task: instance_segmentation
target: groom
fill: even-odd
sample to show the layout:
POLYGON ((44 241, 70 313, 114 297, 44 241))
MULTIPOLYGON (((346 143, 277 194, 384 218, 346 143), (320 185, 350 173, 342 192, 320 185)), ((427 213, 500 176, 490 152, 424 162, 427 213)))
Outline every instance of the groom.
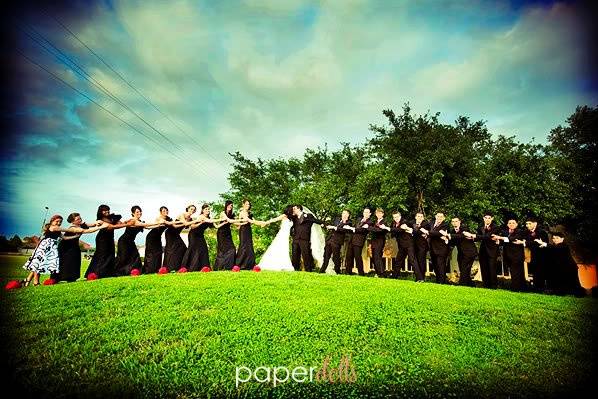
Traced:
POLYGON ((292 219, 293 225, 291 230, 292 242, 292 257, 291 262, 296 272, 301 270, 300 258, 303 257, 304 269, 309 272, 313 271, 314 263, 311 248, 311 228, 314 223, 318 224, 322 224, 323 222, 317 219, 311 214, 304 213, 302 205, 293 205, 293 215, 292 219))

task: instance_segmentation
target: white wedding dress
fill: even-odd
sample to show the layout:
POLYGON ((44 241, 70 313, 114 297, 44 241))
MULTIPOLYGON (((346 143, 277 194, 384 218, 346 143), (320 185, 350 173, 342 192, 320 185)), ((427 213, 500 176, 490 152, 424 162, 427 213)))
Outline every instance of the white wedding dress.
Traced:
MULTIPOLYGON (((262 270, 283 271, 294 271, 290 257, 289 237, 291 228, 293 224, 289 219, 285 218, 281 222, 280 229, 272 242, 260 260, 259 266, 262 270)), ((310 236, 312 254, 316 266, 321 267, 323 260, 325 241, 324 233, 321 226, 317 224, 313 224, 311 230, 311 238, 310 236)), ((335 274, 332 259, 326 271, 326 274, 335 274)), ((311 213, 310 211, 304 208, 305 213, 311 213)))
POLYGON ((280 228, 274 239, 260 260, 259 266, 262 270, 285 271, 294 271, 289 254, 289 242, 290 230, 292 226, 292 222, 285 217, 281 222, 280 228))

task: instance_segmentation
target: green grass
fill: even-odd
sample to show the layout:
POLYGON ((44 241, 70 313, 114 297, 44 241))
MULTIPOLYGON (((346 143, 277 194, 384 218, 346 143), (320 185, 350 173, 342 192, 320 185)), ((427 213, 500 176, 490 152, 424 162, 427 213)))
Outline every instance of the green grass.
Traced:
MULTIPOLYGON (((474 396, 560 396, 581 391, 594 371, 591 339, 597 312, 595 299, 562 297, 416 283, 409 281, 298 273, 213 272, 126 277, 2 291, 2 338, 6 345, 5 356, 14 378, 29 394, 56 397, 82 396, 219 397, 223 396, 380 397, 397 395, 419 397, 474 396), (283 383, 276 387, 251 381, 235 389, 235 366, 319 367, 329 354, 337 365, 341 355, 350 355, 358 377, 355 383, 283 383)), ((25 275, 19 269, 25 258, 0 257, 1 281, 25 275)))
MULTIPOLYGON (((0 255, 0 283, 3 286, 11 280, 20 280, 26 278, 28 274, 28 271, 22 268, 29 256, 15 255, 0 255)), ((82 258, 81 273, 81 278, 83 278, 90 261, 82 258)), ((42 282, 50 276, 48 275, 41 275, 40 280, 42 282)))

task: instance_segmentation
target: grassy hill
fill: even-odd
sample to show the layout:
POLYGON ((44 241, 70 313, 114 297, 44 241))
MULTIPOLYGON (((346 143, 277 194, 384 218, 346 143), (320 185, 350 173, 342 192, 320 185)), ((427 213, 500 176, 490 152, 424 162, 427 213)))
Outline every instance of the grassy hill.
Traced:
MULTIPOLYGON (((298 273, 213 272, 126 277, 2 291, 2 339, 6 346, 4 357, 23 393, 57 397, 85 396, 238 397, 283 397, 291 395, 305 397, 379 397, 397 395, 415 397, 457 396, 558 396, 582 391, 594 369, 592 334, 597 313, 596 300, 486 290, 397 280, 298 273), (350 356, 357 377, 354 383, 325 382, 279 383, 275 389, 271 383, 246 382, 235 388, 236 367, 245 366, 253 370, 260 366, 321 367, 326 356, 336 368, 342 356, 350 356)), ((0 257, 1 281, 22 275, 20 258, 0 257)))

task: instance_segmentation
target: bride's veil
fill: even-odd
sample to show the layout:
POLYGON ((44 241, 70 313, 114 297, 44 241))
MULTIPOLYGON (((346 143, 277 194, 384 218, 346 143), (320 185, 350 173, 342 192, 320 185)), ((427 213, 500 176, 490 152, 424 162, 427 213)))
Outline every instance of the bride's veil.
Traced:
MULTIPOLYGON (((314 223, 311 228, 311 235, 310 235, 312 255, 317 266, 321 268, 323 263, 325 243, 325 235, 322 227, 318 224, 314 223)), ((331 258, 325 274, 336 274, 334 270, 334 264, 331 258)), ((303 206, 303 210, 305 213, 313 215, 313 213, 307 207, 303 206)))

